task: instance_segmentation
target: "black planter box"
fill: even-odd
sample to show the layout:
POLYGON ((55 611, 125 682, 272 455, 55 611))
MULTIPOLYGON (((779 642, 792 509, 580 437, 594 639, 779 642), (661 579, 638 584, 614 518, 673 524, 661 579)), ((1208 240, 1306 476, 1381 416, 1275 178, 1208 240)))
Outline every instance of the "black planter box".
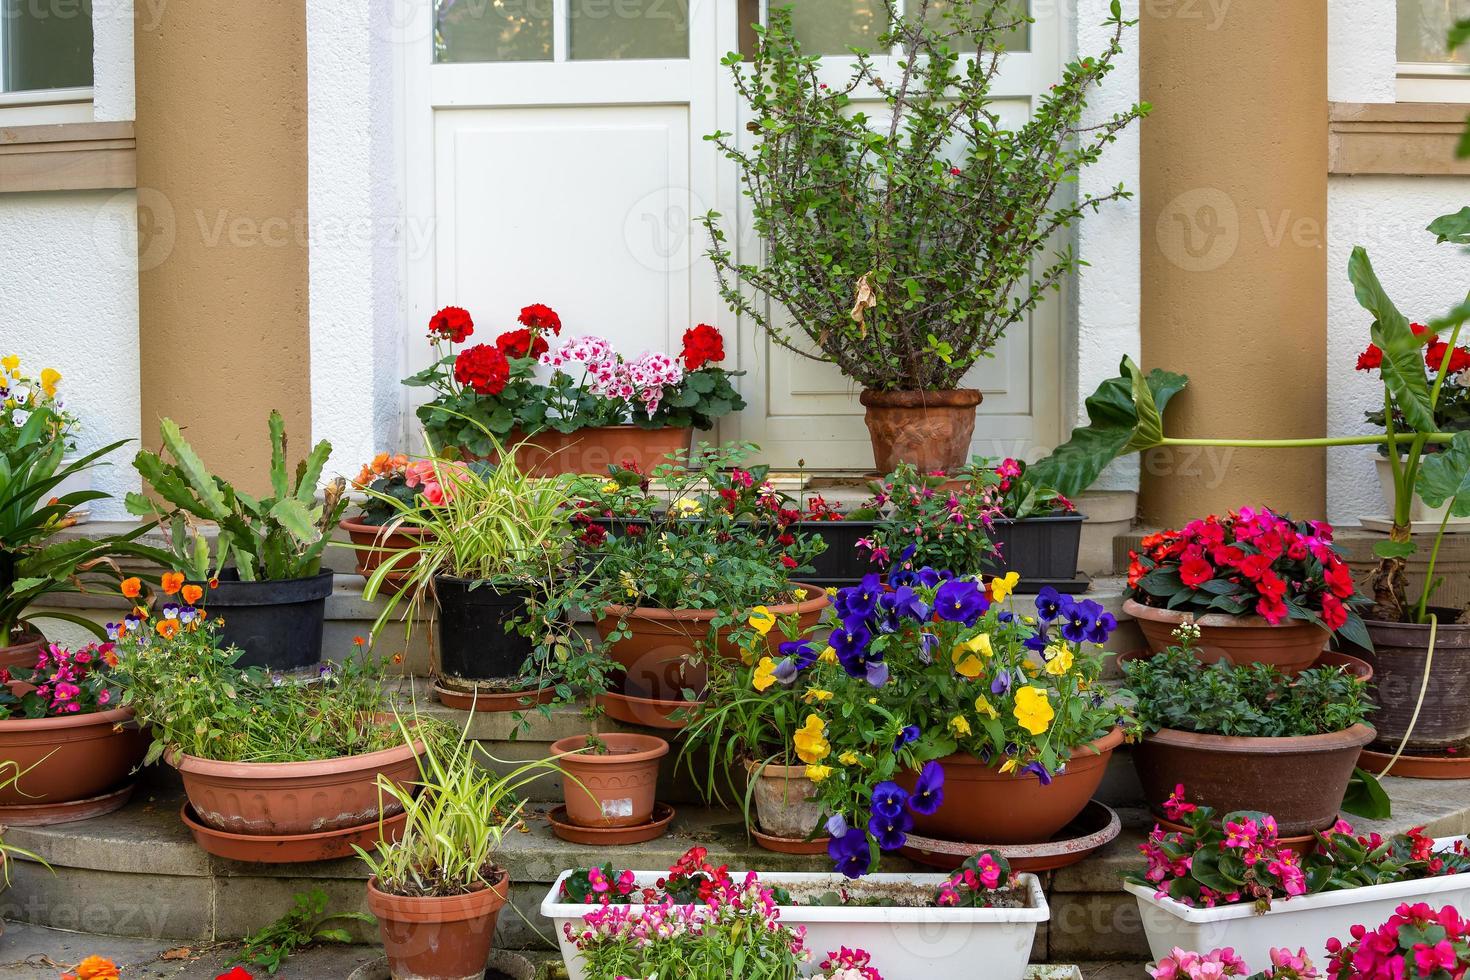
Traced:
POLYGON ((986 574, 1003 575, 1012 571, 1020 575, 1017 591, 1022 593, 1035 592, 1045 585, 1071 582, 1077 578, 1077 565, 1082 525, 1086 518, 1083 514, 1061 514, 1051 516, 1016 519, 998 518, 991 523, 990 538, 1000 554, 985 561, 984 570, 986 574))
POLYGON ((810 562, 815 572, 799 575, 804 582, 823 587, 846 587, 856 585, 865 575, 876 572, 883 575, 885 569, 870 562, 870 553, 857 547, 857 540, 870 537, 882 526, 882 522, 871 520, 845 520, 841 521, 800 521, 794 527, 801 533, 824 541, 828 547, 810 562))
POLYGON ((224 618, 217 634, 221 647, 238 647, 243 653, 237 665, 262 667, 274 671, 297 671, 315 666, 321 661, 325 603, 333 588, 333 572, 327 571, 308 578, 273 581, 240 581, 237 569, 227 568, 220 572, 217 588, 207 589, 203 601, 210 614, 224 618))
POLYGON ((439 614, 436 626, 440 672, 442 676, 463 681, 509 680, 519 677, 534 648, 533 641, 510 627, 511 621, 523 615, 529 595, 524 589, 510 589, 502 592, 489 582, 475 584, 472 580, 446 576, 435 576, 434 585, 439 605, 439 614))

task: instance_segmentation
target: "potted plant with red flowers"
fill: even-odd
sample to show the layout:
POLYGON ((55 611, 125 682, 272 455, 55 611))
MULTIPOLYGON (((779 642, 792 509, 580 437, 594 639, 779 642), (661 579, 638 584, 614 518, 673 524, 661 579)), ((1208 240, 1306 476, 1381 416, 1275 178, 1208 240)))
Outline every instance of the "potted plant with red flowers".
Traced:
POLYGON ((1013 571, 1020 576, 1020 590, 1031 592, 1048 585, 1061 589, 1074 589, 1083 523, 1086 519, 1067 496, 1035 479, 1028 464, 1009 457, 992 466, 977 460, 967 472, 971 487, 993 501, 995 512, 987 526, 995 555, 984 571, 1000 576, 1013 571))
MULTIPOLYGON (((435 505, 419 495, 425 478, 422 467, 413 468, 407 455, 382 452, 366 463, 353 483, 354 488, 366 494, 360 511, 355 517, 343 519, 338 526, 349 535, 358 557, 357 573, 368 580, 386 558, 410 550, 431 532, 422 527, 397 520, 400 505, 409 509, 435 505)), ((417 557, 398 562, 385 578, 386 588, 396 591, 417 557)))
POLYGON ((1392 916, 1375 928, 1365 923, 1354 924, 1347 938, 1334 937, 1325 945, 1330 961, 1325 976, 1331 980, 1356 980, 1381 977, 1408 980, 1442 980, 1447 977, 1463 977, 1470 969, 1470 923, 1453 904, 1435 908, 1438 903, 1411 903, 1406 901, 1396 907, 1392 916))
POLYGON ((1137 620, 1152 652, 1167 649, 1172 633, 1183 622, 1192 621, 1201 629, 1200 648, 1204 653, 1226 656, 1237 665, 1264 662, 1292 675, 1314 663, 1332 634, 1368 646, 1368 635, 1358 610, 1367 602, 1357 595, 1350 570, 1333 546, 1331 525, 1317 521, 1295 522, 1266 508, 1243 508, 1222 518, 1213 515, 1143 539, 1143 552, 1132 552, 1124 611, 1137 620))

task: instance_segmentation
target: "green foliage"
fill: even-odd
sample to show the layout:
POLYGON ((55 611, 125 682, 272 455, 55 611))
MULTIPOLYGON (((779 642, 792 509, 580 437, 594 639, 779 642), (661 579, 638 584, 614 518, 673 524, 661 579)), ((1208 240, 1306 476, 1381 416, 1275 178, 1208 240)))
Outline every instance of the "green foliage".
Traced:
POLYGON ((952 492, 943 489, 950 478, 942 474, 925 474, 909 463, 900 464, 892 474, 868 484, 872 495, 868 505, 883 512, 883 522, 861 547, 871 554, 876 572, 891 563, 895 567, 947 569, 961 576, 981 574, 996 553, 988 535, 986 518, 999 515, 993 497, 998 490, 999 477, 977 457, 957 476, 967 481, 963 489, 952 492))
POLYGON ((1470 432, 1462 431, 1456 433, 1447 450, 1427 456, 1423 461, 1417 491, 1427 505, 1437 508, 1448 503, 1451 516, 1460 517, 1470 516, 1470 432))
POLYGON ((242 964, 265 969, 268 974, 275 975, 284 961, 299 950, 320 943, 350 944, 354 939, 348 930, 330 924, 352 920, 373 924, 376 920, 372 916, 356 911, 326 914, 328 900, 325 892, 319 889, 293 895, 293 906, 278 920, 243 940, 240 954, 226 965, 242 964))
POLYGON ((309 577, 319 573, 322 550, 346 508, 345 481, 339 478, 326 485, 323 503, 316 503, 317 486, 332 446, 323 439, 288 473, 287 448, 283 417, 274 410, 269 419, 271 447, 271 495, 257 500, 210 472, 171 418, 161 422, 163 454, 140 450, 133 463, 156 496, 129 493, 126 501, 129 512, 168 523, 173 566, 198 582, 211 578, 232 559, 242 581, 276 581, 309 577), (220 531, 212 555, 198 525, 215 524, 220 531))
POLYGON ((724 60, 750 116, 754 147, 740 134, 717 132, 708 137, 738 168, 762 254, 736 254, 714 211, 704 217, 723 297, 732 309, 760 325, 775 343, 803 356, 831 361, 867 389, 953 389, 970 367, 1077 269, 1078 260, 1068 246, 1045 258, 1054 235, 1111 201, 1132 196, 1121 185, 1104 194, 1057 195, 1149 106, 1137 105, 1096 122, 1083 118, 1089 91, 1113 70, 1127 23, 1114 2, 1103 53, 1072 61, 1016 129, 1004 124, 994 92, 1006 36, 1028 21, 1011 0, 964 0, 944 6, 920 0, 924 16, 899 17, 892 0, 884 0, 891 27, 878 46, 901 52, 892 61, 858 52, 849 81, 829 87, 821 81, 818 56, 804 53, 793 35, 790 9, 773 9, 752 60, 733 53, 724 60), (882 102, 872 115, 860 107, 871 97, 882 102))

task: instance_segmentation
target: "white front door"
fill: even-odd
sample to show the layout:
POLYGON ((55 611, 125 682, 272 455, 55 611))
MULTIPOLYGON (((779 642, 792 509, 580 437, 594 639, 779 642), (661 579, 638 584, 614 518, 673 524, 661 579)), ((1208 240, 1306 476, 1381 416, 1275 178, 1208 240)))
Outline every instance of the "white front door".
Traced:
MULTIPOLYGON (((718 294, 699 217, 710 209, 737 216, 742 207, 735 171, 703 137, 717 130, 743 133, 743 118, 721 57, 753 43, 745 25, 765 14, 757 0, 404 0, 420 20, 404 52, 406 209, 412 226, 433 228, 425 244, 408 255, 405 368, 416 371, 429 360, 422 327, 433 310, 450 304, 468 307, 478 320, 477 339, 493 340, 529 302, 546 303, 560 312, 567 332, 603 335, 630 356, 655 348, 677 354, 684 330, 700 321, 723 329, 730 358, 748 372, 740 385, 750 407, 722 424, 718 437, 755 440, 774 465, 867 471, 872 462, 856 390, 835 368, 783 353, 725 307, 718 294)), ((1059 426, 1059 302, 1052 300, 1009 336, 968 381, 985 392, 974 449, 994 456, 1055 444, 1059 426)), ((1040 4, 1028 51, 1008 54, 996 93, 1017 120, 1060 71, 1060 31, 1055 4, 1040 4)), ((798 34, 812 50, 839 52, 877 37, 882 0, 796 0, 798 34)), ((834 54, 825 70, 845 78, 851 59, 834 54)))

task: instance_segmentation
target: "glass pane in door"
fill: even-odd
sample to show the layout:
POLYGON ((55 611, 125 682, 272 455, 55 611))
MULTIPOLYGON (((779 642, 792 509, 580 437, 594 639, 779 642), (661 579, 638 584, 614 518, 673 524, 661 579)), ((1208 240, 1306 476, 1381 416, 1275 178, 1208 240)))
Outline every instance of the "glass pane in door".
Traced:
POLYGON ((884 0, 790 0, 789 4, 779 0, 770 0, 771 9, 785 5, 790 5, 793 31, 805 53, 820 55, 848 55, 853 48, 876 52, 879 39, 888 25, 884 0))
POLYGON ((1448 50, 1447 33, 1456 21, 1470 17, 1470 0, 1398 0, 1397 58, 1399 62, 1464 64, 1470 61, 1470 52, 1463 46, 1452 55, 1448 50))
POLYGON ((553 0, 435 0, 435 62, 442 63, 527 61, 550 61, 553 56, 553 0))
POLYGON ((91 2, 66 4, 37 3, 32 0, 4 0, 0 5, 0 42, 3 46, 3 75, 0 79, 0 91, 23 91, 81 87, 93 85, 93 35, 91 2))
MULTIPOLYGON (((1014 23, 1014 27, 998 36, 996 46, 1012 52, 1024 52, 1030 49, 1030 25, 1024 21, 1028 7, 1027 0, 1013 0, 1008 11, 1004 10, 997 14, 997 23, 1007 24, 1014 23)), ((950 19, 945 17, 946 11, 955 5, 956 0, 929 0, 925 13, 926 21, 949 30, 950 19)), ((951 43, 955 50, 972 52, 976 49, 973 40, 957 36, 951 43)), ((908 9, 911 13, 920 8, 921 0, 908 0, 908 9)), ((973 4, 977 11, 984 12, 984 0, 973 4)), ((962 6, 972 0, 957 0, 962 6)))
POLYGON ((597 60, 620 59, 684 59, 689 57, 689 0, 568 0, 570 57, 574 59, 597 60))

